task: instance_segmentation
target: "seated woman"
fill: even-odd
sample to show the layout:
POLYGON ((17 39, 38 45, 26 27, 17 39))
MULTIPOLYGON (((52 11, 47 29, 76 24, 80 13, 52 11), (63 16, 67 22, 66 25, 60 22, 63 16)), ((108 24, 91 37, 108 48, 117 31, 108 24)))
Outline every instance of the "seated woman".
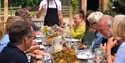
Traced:
POLYGON ((93 12, 95 11, 91 10, 88 10, 86 14, 86 30, 84 34, 83 32, 82 39, 82 43, 88 46, 92 45, 92 43, 94 39, 94 33, 95 33, 91 28, 89 21, 88 22, 87 17, 93 12))
POLYGON ((59 31, 64 33, 65 32, 69 33, 74 39, 79 39, 80 40, 82 36, 82 35, 85 31, 85 26, 86 26, 84 21, 83 21, 85 16, 84 15, 84 11, 82 10, 80 10, 74 14, 73 21, 74 19, 74 24, 70 23, 67 25, 69 26, 69 30, 66 30, 56 25, 54 25, 54 27, 56 30, 60 30, 59 31))
MULTIPOLYGON (((17 16, 11 16, 10 18, 9 16, 6 22, 5 30, 4 29, 1 31, 4 31, 2 34, 3 35, 1 39, 0 40, 0 52, 1 52, 3 48, 7 45, 10 40, 9 39, 8 30, 9 28, 14 22, 19 21, 23 21, 23 19, 21 17, 17 16)), ((0 26, 1 28, 3 27, 1 26, 0 26)), ((0 34, 0 36, 1 36, 1 35, 0 34)))

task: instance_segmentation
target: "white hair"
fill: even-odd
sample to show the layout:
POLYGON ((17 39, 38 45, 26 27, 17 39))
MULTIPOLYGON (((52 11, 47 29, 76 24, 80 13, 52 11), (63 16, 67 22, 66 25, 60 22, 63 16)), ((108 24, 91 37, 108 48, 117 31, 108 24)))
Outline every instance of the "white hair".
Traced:
POLYGON ((87 19, 89 22, 89 20, 93 20, 93 21, 98 23, 100 19, 103 15, 103 13, 98 11, 96 12, 94 12, 89 15, 87 19))

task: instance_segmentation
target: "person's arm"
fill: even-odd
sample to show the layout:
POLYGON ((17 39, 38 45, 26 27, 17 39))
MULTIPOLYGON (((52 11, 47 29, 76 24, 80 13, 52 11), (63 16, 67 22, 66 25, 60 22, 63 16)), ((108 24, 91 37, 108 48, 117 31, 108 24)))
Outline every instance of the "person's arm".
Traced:
POLYGON ((60 26, 63 26, 63 21, 62 10, 59 10, 58 13, 59 14, 60 26))
POLYGON ((111 54, 111 48, 116 44, 117 40, 113 40, 115 39, 112 37, 110 38, 109 38, 107 43, 106 50, 106 57, 107 63, 113 63, 113 56, 111 54))
POLYGON ((74 26, 69 28, 71 29, 70 30, 66 30, 67 33, 71 34, 72 37, 76 39, 82 38, 81 37, 82 35, 85 31, 85 25, 83 25, 81 26, 74 30, 74 28, 73 30, 74 26))
POLYGON ((106 57, 107 63, 113 63, 111 52, 111 49, 109 48, 107 48, 106 53, 106 57))
POLYGON ((43 8, 41 8, 41 9, 37 11, 36 16, 38 18, 40 18, 43 8))
POLYGON ((62 28, 57 25, 54 25, 54 29, 55 29, 61 32, 62 33, 66 32, 64 31, 66 30, 62 28))
POLYGON ((36 14, 36 17, 39 18, 40 18, 41 15, 43 10, 44 10, 47 4, 43 4, 41 8, 41 9, 38 10, 36 14))

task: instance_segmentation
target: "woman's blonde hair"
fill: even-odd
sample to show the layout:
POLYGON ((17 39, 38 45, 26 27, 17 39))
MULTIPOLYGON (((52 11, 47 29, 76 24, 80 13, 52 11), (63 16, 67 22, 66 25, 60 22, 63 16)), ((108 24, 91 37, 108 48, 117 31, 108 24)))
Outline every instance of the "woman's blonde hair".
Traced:
POLYGON ((113 37, 119 40, 122 39, 122 40, 125 39, 125 15, 116 15, 114 18, 111 26, 112 28, 113 37))
POLYGON ((89 21, 90 20, 94 20, 92 21, 98 23, 100 19, 103 15, 103 13, 98 11, 92 13, 88 16, 87 20, 89 21))
POLYGON ((4 34, 4 23, 2 22, 0 22, 0 40, 3 38, 4 34))
POLYGON ((8 17, 8 18, 6 22, 6 31, 7 33, 8 29, 14 22, 19 21, 24 21, 21 17, 17 16, 12 16, 8 17))

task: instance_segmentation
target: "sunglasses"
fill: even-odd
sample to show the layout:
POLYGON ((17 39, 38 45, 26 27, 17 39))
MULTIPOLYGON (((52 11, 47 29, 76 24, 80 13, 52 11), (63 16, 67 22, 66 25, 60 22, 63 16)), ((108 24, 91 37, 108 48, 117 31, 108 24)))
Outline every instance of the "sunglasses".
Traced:
POLYGON ((94 23, 89 23, 90 25, 91 26, 97 23, 98 22, 92 22, 94 23))

